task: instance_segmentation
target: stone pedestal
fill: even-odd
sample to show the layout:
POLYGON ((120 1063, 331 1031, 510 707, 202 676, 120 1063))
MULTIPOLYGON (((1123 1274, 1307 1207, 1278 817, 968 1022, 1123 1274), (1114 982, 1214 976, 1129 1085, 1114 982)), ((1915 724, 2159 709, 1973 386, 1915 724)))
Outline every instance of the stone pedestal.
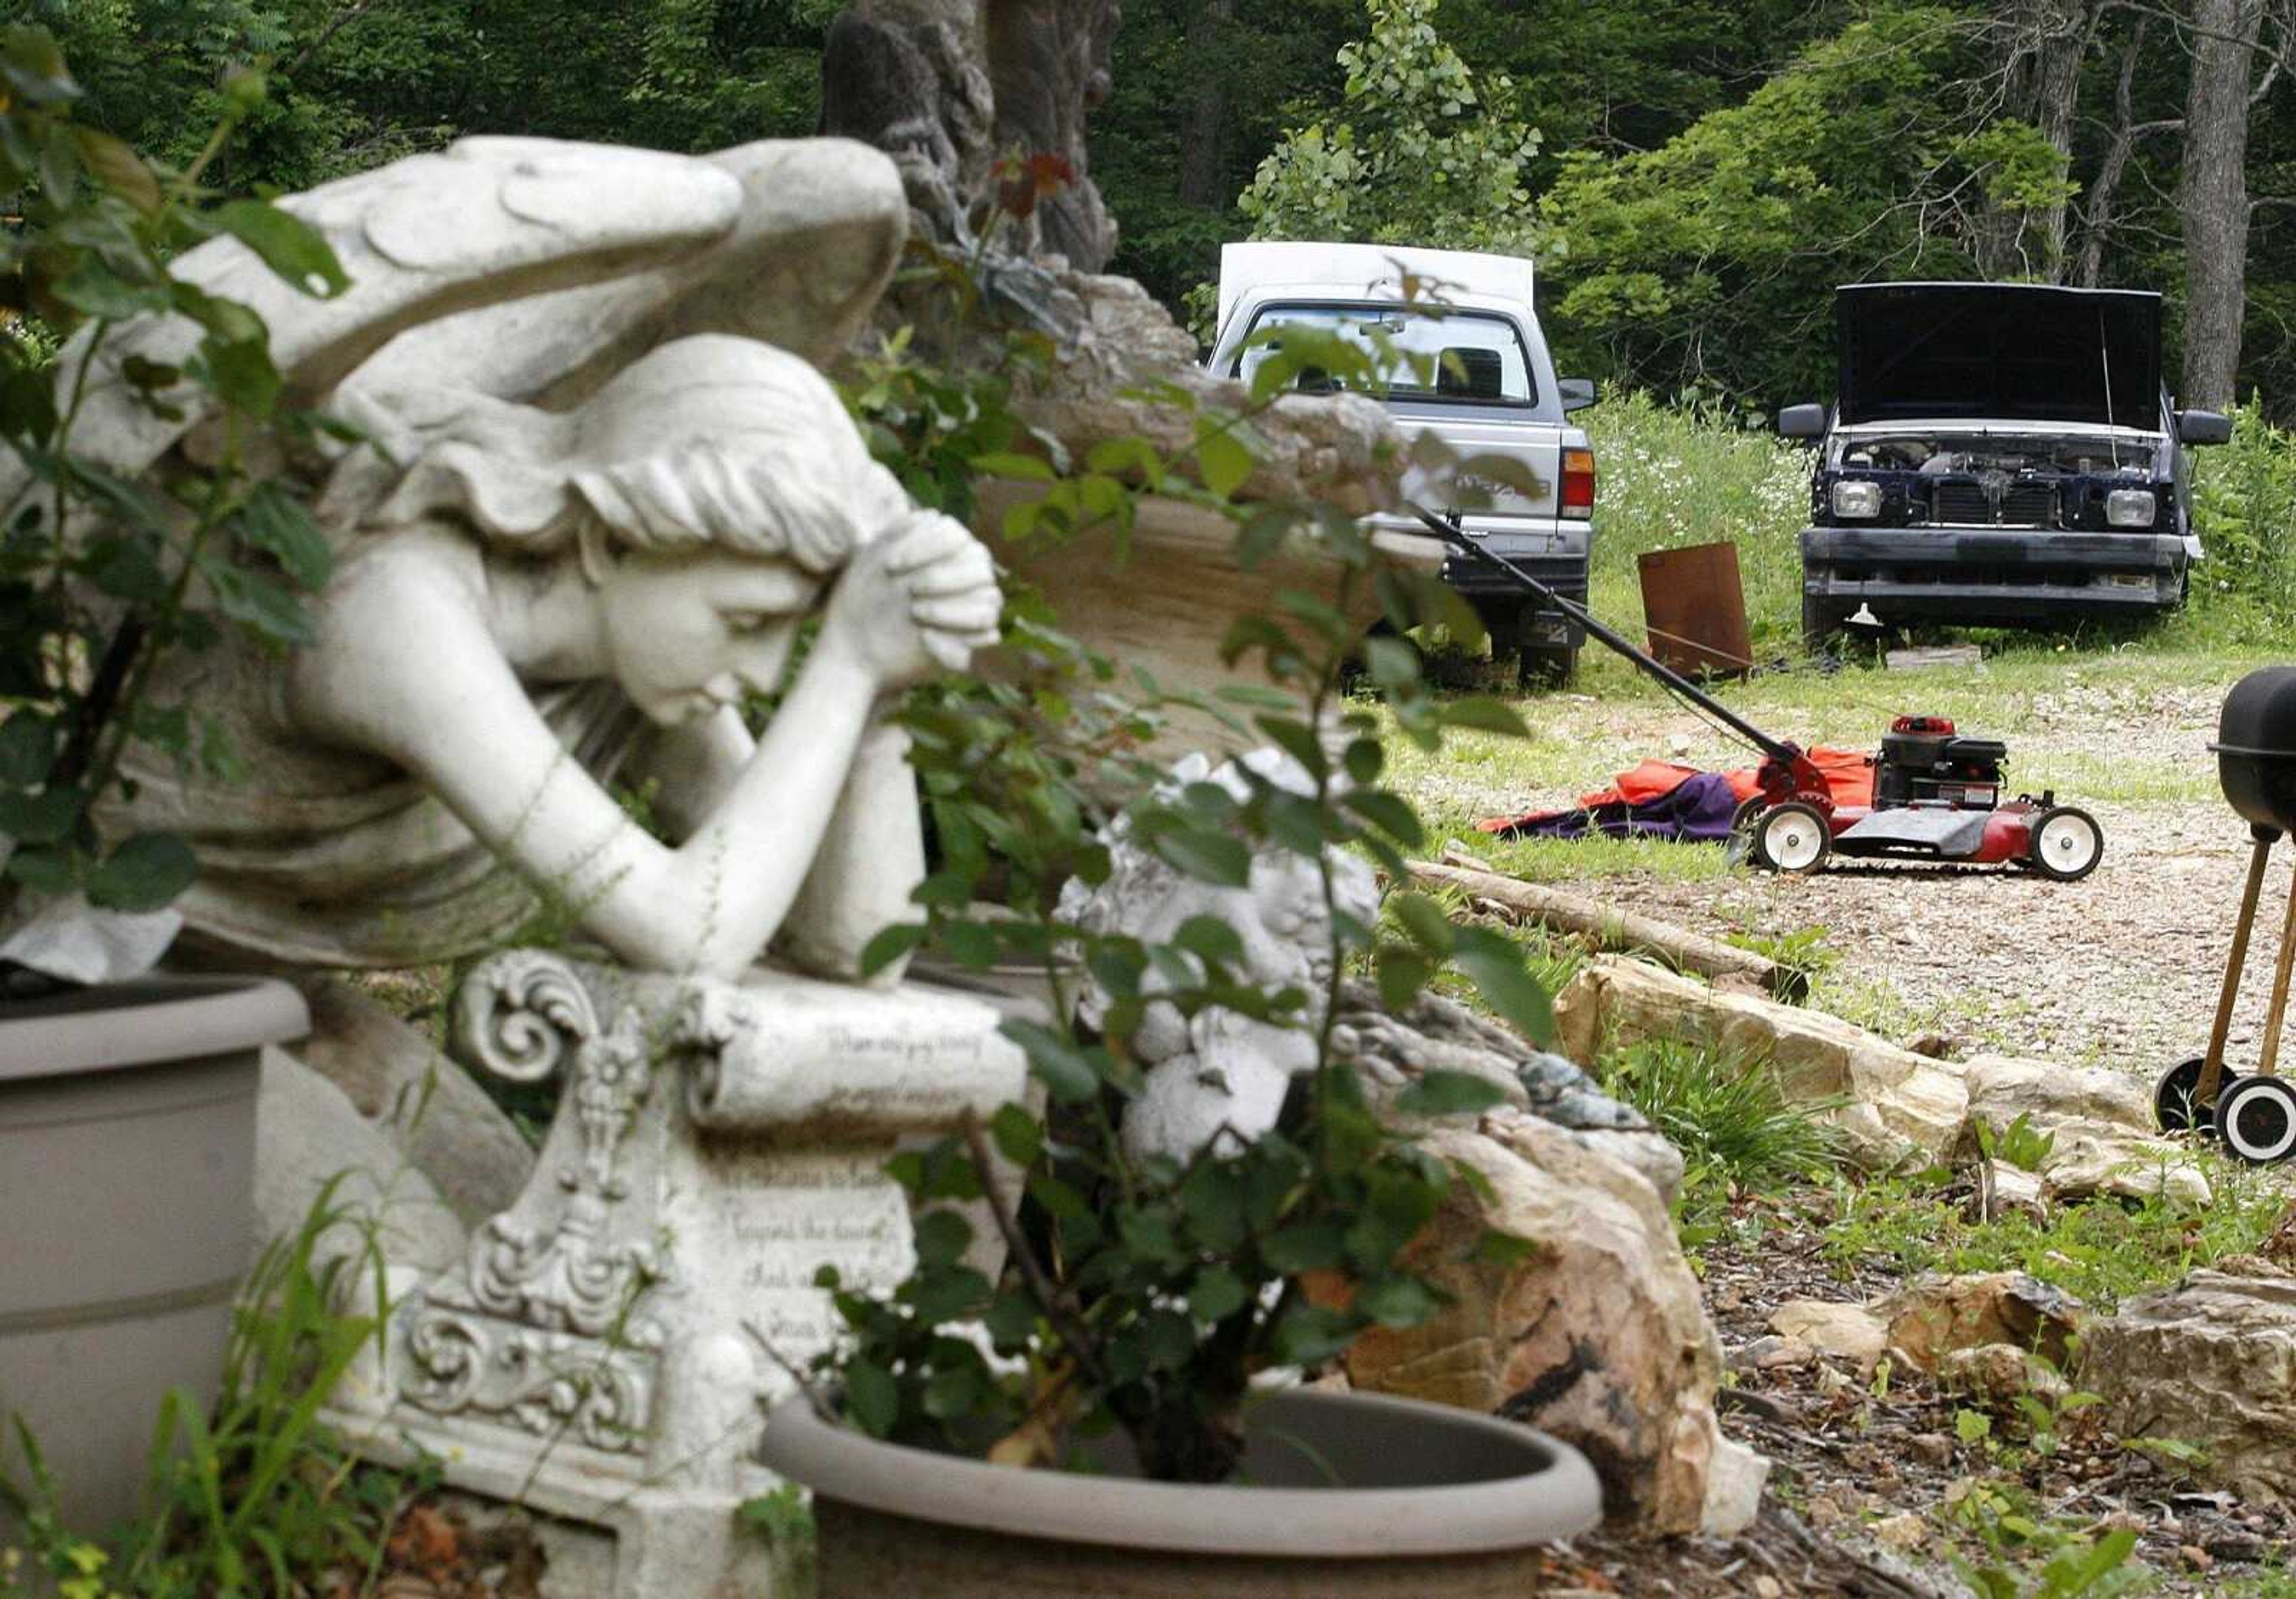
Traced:
POLYGON ((767 1407, 834 1335, 833 1310, 815 1274, 832 1265, 849 1286, 890 1288, 914 1259, 906 1197, 882 1168, 903 1142, 938 1136, 1022 1096, 1026 1060, 996 1033, 997 1012, 977 998, 911 986, 873 990, 760 971, 737 983, 642 974, 533 950, 491 958, 466 980, 457 1002, 456 1049, 469 1065, 518 1082, 562 1077, 561 1107, 531 1179, 516 1202, 478 1229, 460 1266, 426 1279, 394 1267, 387 1340, 337 1397, 335 1422, 381 1458, 437 1457, 450 1485, 604 1531, 612 1537, 614 1599, 685 1599, 735 1591, 761 1599, 776 1592, 770 1549, 735 1522, 739 1505, 776 1486, 753 1458, 767 1407))

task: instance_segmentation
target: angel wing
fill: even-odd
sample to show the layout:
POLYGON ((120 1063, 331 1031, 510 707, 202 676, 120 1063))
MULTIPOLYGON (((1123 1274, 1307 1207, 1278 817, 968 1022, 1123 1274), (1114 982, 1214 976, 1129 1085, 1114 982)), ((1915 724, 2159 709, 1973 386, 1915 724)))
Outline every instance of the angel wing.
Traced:
MULTIPOLYGON (((334 299, 315 299, 285 283, 236 239, 212 240, 178 259, 175 275, 207 293, 242 302, 263 317, 291 402, 315 404, 359 368, 372 366, 385 387, 440 386, 541 403, 577 398, 664 337, 718 330, 772 340, 823 361, 850 335, 890 277, 906 225, 898 174, 884 156, 849 141, 764 142, 703 158, 545 140, 479 137, 287 198, 282 206, 327 237, 351 281, 334 299)), ((173 316, 137 318, 96 343, 90 329, 69 342, 59 362, 59 386, 86 381, 72 448, 125 476, 144 471, 213 412, 203 392, 186 383, 162 398, 177 414, 162 416, 123 375, 129 359, 181 366, 201 337, 195 323, 173 316)), ((0 460, 0 506, 13 506, 30 480, 21 462, 0 460)))

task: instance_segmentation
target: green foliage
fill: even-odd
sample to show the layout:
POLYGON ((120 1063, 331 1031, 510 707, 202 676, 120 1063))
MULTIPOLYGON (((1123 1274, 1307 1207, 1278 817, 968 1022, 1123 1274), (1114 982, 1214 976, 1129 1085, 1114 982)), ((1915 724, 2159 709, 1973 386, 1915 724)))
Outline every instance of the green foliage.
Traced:
POLYGON ((2218 617, 2214 631, 2276 644, 2296 622, 2296 435, 2267 423, 2258 406, 2251 405, 2236 409, 2231 442, 2194 452, 2194 525, 2208 557, 2192 569, 2193 606, 2218 617))
POLYGON ((1828 393, 1833 370, 1826 319, 1835 283, 1867 277, 1941 279, 2050 273, 2055 263, 2035 253, 2023 232, 2034 213, 2064 194, 2064 160, 2035 129, 2009 120, 1977 121, 1959 81, 1967 37, 1952 8, 1918 5, 1880 9, 1807 50, 1741 103, 1710 112, 1661 148, 1611 160, 1588 153, 1570 158, 1541 204, 1544 258, 1566 289, 1555 303, 1566 365, 1671 390, 1715 390, 1774 403, 1828 393))
POLYGON ((1532 234, 1524 167, 1538 150, 1539 132, 1523 120, 1516 86, 1505 73, 1477 74, 1439 37, 1434 21, 1438 0, 1366 0, 1370 35, 1341 49, 1338 59, 1346 75, 1339 111, 1292 130, 1263 161, 1238 203, 1256 238, 1357 241, 1528 254, 1532 234))
POLYGON ((2074 1294, 2106 1314, 2120 1300, 2234 1254, 2253 1251, 2278 1220, 2285 1198, 2259 1171, 2205 1152, 2194 1155, 2215 1193, 2212 1205, 2194 1214, 2162 1200, 2097 1200, 2058 1208, 2046 1224, 2019 1213, 1973 1221, 1957 1198, 1939 1192, 1937 1173, 1864 1180, 1836 1179, 1834 1218, 1825 1226, 1822 1252, 1837 1262, 1884 1267, 1903 1275, 2020 1270, 2074 1294))
POLYGON ((299 595, 326 582, 331 551, 307 508, 251 463, 311 439, 327 423, 283 406, 263 322, 252 310, 171 275, 170 258, 210 237, 234 236, 299 292, 328 299, 348 283, 323 238, 287 213, 258 200, 218 200, 207 171, 244 119, 266 102, 260 77, 242 71, 225 84, 223 117, 186 166, 146 161, 121 140, 74 117, 81 92, 46 33, 18 27, 0 45, 9 95, 0 109, 0 191, 13 191, 23 222, 0 238, 0 266, 13 301, 29 310, 0 338, 0 439, 30 475, 0 540, 0 835, 12 841, 0 907, 19 890, 82 891, 98 906, 147 911, 169 902, 191 882, 197 865, 181 840, 160 833, 105 838, 95 808, 126 783, 121 762, 131 742, 226 776, 234 761, 221 726, 190 703, 160 703, 147 693, 151 664, 163 651, 205 649, 234 627, 277 651, 309 636, 299 595), (78 452, 75 433, 90 371, 122 319, 170 310, 197 324, 200 340, 180 369, 130 356, 124 369, 140 403, 163 420, 210 418, 216 449, 158 483, 129 481, 78 452))
POLYGON ((1791 1101, 1769 1066, 1670 1041, 1651 1041, 1615 1053, 1603 1062, 1597 1075, 1605 1091, 1642 1112, 1684 1155, 1685 1172, 1679 1208, 1693 1236, 1707 1229, 1722 1202, 1740 1193, 1764 1193, 1827 1177, 1842 1160, 1837 1138, 1821 1119, 1831 1106, 1791 1101))
POLYGON ((2020 1112, 2012 1121, 1997 1128, 1981 1116, 1972 1119, 1980 1156, 1987 1160, 2028 1172, 2039 1173, 2054 1147, 2055 1134, 2035 1128, 2028 1112, 2020 1112))
MULTIPOLYGON (((1385 716, 1341 692, 1366 600, 1403 628, 1453 603, 1438 581, 1382 563, 1357 522, 1312 508, 1240 505, 1229 497, 1251 468, 1252 420, 1308 365, 1369 384, 1385 357, 1338 338, 1300 337, 1271 356, 1246 411, 1207 410, 1177 390, 1163 398, 1190 411, 1188 459, 1167 463, 1143 438, 1107 443, 1069 470, 999 445, 1016 431, 996 387, 920 370, 865 372, 856 406, 868 418, 918 414, 901 396, 932 395, 935 422, 878 435, 902 447, 911 480, 947 488, 951 451, 992 447, 972 464, 1044 484, 1056 511, 1008 523, 1008 537, 1119 541, 1128 510, 1101 499, 1153 488, 1230 519, 1238 564, 1250 570, 1285 549, 1328 585, 1278 588, 1269 607, 1235 618, 1220 652, 1253 673, 1209 703, 1292 758, 1306 788, 1243 767, 1240 792, 1210 783, 1171 783, 1137 752, 1152 717, 1112 693, 1113 668, 1062 636, 1024 594, 1008 619, 1006 673, 912 698, 904 713, 940 855, 918 898, 923 919, 880 936, 865 959, 879 965, 926 941, 964 965, 1031 964, 1046 972, 1053 1021, 1004 1024, 1052 1102, 1042 1124, 1017 1108, 890 1167, 917 1204, 987 1199, 1013 1262, 998 1282, 967 1263, 972 1226, 946 1209, 922 1216, 915 1274, 882 1298, 832 1288, 850 1340, 824 1363, 852 1423, 877 1437, 1010 1461, 1068 1460, 1079 1440, 1120 1429, 1151 1477, 1217 1481, 1234 1468, 1249 1380, 1269 1366, 1324 1363, 1367 1327, 1417 1325, 1444 1304, 1406 1254, 1460 1177, 1390 1128, 1329 1036, 1341 972, 1369 964, 1390 1004, 1403 1004, 1448 965, 1496 1013, 1537 1036, 1548 1026, 1545 996, 1511 941, 1412 897, 1372 927, 1344 914, 1283 937, 1319 940, 1317 996, 1253 966, 1242 917, 1196 916, 1154 940, 1105 931, 1062 906, 1062 885, 1103 883, 1112 866, 1095 824, 1119 808, 1125 837, 1180 877, 1238 889, 1264 870, 1308 873, 1335 906, 1334 863, 1361 850, 1400 877, 1424 830, 1383 779, 1388 731, 1433 750, 1449 727, 1520 727, 1501 706, 1430 695, 1408 649, 1381 651, 1371 664, 1386 696, 1385 716), (1145 1029, 1221 1013, 1306 1035, 1318 1061, 1273 1131, 1250 1140, 1221 1136, 1185 1161, 1134 1156, 1116 1136, 1125 1106, 1144 1084, 1136 1042, 1145 1029), (1069 989, 1088 970, 1097 990, 1091 1024, 1079 1020, 1069 989), (972 909, 992 882, 1012 914, 983 917, 972 909)), ((1437 1072, 1398 1108, 1419 1116, 1470 1114, 1490 1103, 1487 1084, 1437 1072)))
MULTIPOLYGON (((1982 1545, 1986 1555, 1980 1563, 1956 1559, 1955 1565, 1982 1599, 2074 1599, 2084 1595, 2104 1596, 2132 1592, 2150 1582, 2152 1575, 2143 1566, 2129 1567, 2137 1535, 2128 1529, 2114 1529, 2094 1540, 2076 1529, 2079 1523, 2046 1515, 2021 1488, 1993 1479, 1972 1480, 1951 1509, 1954 1521, 1982 1545)), ((1976 1442, 1964 1428, 1963 1442, 1976 1442)), ((1964 1410, 1956 1419, 1975 1415, 1964 1410)))
POLYGON ((1825 928, 1813 924, 1770 935, 1739 932, 1728 935, 1726 941, 1734 947, 1744 948, 1770 961, 1784 971, 1800 979, 1805 985, 1832 970, 1841 961, 1840 952, 1828 943, 1825 928))
MULTIPOLYGON (((299 1592, 312 1574, 342 1567, 371 1573, 380 1566, 381 1541, 407 1484, 360 1464, 319 1420, 319 1410, 355 1359, 381 1334, 381 1318, 341 1310, 372 1272, 373 1295, 381 1296, 382 1257, 372 1225, 335 1199, 340 1178, 323 1186, 294 1235, 275 1241, 256 1262, 235 1307, 220 1395, 210 1410, 180 1390, 168 1393, 157 1421, 143 1517, 109 1545, 62 1523, 36 1439, 19 1431, 32 1478, 23 1484, 0 1479, 0 1495, 25 1525, 25 1552, 35 1570, 58 1581, 65 1599, 180 1599, 192 1595, 230 1596, 299 1592)), ((0 1567, 0 1599, 17 1599, 21 1591, 0 1567)))

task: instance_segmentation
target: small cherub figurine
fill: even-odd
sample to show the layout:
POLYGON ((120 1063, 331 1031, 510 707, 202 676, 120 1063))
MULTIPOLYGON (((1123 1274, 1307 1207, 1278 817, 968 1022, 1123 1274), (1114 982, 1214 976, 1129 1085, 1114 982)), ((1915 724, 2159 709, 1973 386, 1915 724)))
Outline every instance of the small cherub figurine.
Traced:
MULTIPOLYGON (((900 734, 878 716, 887 698, 995 640, 1001 603, 989 555, 958 522, 918 510, 869 454, 833 389, 807 360, 748 333, 831 346, 865 314, 898 249, 898 184, 880 157, 839 144, 746 147, 710 161, 529 141, 479 141, 290 201, 336 242, 365 305, 266 303, 283 368, 369 438, 329 469, 318 511, 338 555, 308 642, 281 662, 243 646, 166 657, 156 695, 194 702, 221 718, 245 772, 236 782, 141 764, 122 822, 184 835, 201 855, 201 878, 180 905, 196 955, 306 965, 400 965, 455 958, 515 938, 545 902, 632 967, 721 977, 741 972, 775 944, 805 966, 849 976, 867 938, 900 916, 922 868, 921 826, 900 734), (736 708, 748 695, 779 696, 762 738, 752 739, 736 708), (461 217, 430 216, 443 188, 467 201, 461 217), (439 321, 439 301, 496 308, 439 321), (643 797, 666 843, 625 808, 643 797)), ((120 404, 98 441, 125 467, 158 460, 181 433, 120 404)), ((235 258, 210 245, 187 258, 193 277, 230 283, 235 258)), ((127 329, 127 353, 168 338, 166 324, 127 329)))

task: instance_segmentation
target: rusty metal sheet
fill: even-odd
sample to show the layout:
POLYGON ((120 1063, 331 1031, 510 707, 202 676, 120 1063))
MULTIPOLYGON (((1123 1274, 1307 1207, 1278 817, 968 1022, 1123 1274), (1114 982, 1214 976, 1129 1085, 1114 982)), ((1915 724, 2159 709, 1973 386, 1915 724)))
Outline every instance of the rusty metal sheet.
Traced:
POLYGON ((1735 545, 1724 542, 1647 552, 1637 559, 1651 653, 1662 663, 1684 674, 1743 675, 1752 667, 1750 637, 1735 545))

